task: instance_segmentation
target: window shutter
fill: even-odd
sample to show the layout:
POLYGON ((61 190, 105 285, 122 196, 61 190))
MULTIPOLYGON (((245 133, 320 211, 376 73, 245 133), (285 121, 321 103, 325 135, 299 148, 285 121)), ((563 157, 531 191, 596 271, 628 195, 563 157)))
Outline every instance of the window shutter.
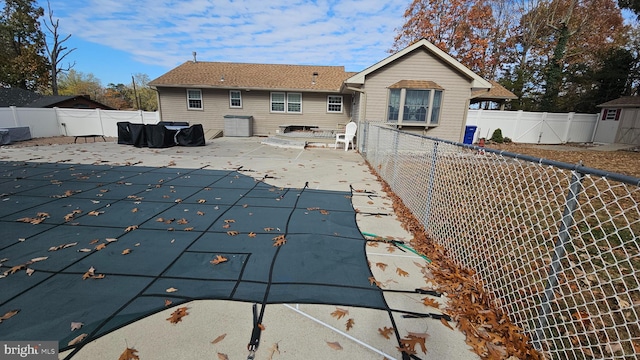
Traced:
POLYGON ((616 121, 618 121, 620 119, 621 109, 616 109, 615 120, 616 121))

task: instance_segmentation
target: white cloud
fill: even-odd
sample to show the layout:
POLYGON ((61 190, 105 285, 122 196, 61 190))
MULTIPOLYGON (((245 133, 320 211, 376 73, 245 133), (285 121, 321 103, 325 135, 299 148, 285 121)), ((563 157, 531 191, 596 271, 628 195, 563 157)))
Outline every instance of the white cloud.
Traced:
POLYGON ((360 70, 384 58, 392 44, 396 29, 402 25, 402 15, 407 4, 378 0, 335 1, 331 0, 276 2, 261 0, 143 0, 139 1, 109 0, 50 0, 54 15, 60 19, 61 30, 83 40, 101 44, 130 54, 136 61, 171 68, 190 59, 192 51, 197 51, 199 60, 218 61, 332 65, 345 65, 348 70, 360 70))

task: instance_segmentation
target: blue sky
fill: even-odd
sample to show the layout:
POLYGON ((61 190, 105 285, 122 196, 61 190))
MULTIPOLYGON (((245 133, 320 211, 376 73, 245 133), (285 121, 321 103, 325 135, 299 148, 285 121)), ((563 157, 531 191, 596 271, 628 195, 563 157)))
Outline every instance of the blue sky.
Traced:
MULTIPOLYGON (((192 52, 196 51, 198 61, 214 61, 324 65, 342 65, 349 71, 359 71, 388 56, 397 28, 402 27, 404 11, 411 1, 367 0, 296 0, 290 1, 248 0, 49 0, 55 19, 59 19, 61 38, 71 33, 71 37, 64 45, 75 49, 62 63, 75 62, 74 69, 85 74, 93 74, 105 87, 110 83, 131 83, 131 74, 144 73, 153 79, 182 63, 192 59, 192 52)), ((38 0, 38 4, 47 11, 47 0, 38 0)))

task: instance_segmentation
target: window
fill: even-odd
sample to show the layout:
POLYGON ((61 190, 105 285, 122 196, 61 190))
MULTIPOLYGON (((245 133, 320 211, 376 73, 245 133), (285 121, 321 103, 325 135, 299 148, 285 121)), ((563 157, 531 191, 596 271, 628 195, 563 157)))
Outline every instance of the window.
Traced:
MULTIPOLYGON (((438 89, 424 89, 398 88, 394 85, 389 90, 387 120, 391 122, 419 124, 423 124, 429 126, 438 125, 441 112, 441 108, 443 91, 438 89)), ((431 86, 436 85, 430 82, 424 82, 431 86)), ((401 81, 400 83, 409 81, 401 81)))
POLYGON ((343 105, 343 96, 333 95, 329 95, 327 99, 327 112, 332 113, 342 113, 343 105))
POLYGON ((398 121, 400 104, 400 100, 401 90, 399 89, 390 89, 389 99, 388 120, 393 122, 398 121))
POLYGON ((187 89, 187 105, 189 110, 203 110, 202 94, 201 90, 197 89, 187 89))
POLYGON ((620 118, 621 109, 603 109, 602 120, 613 120, 618 121, 620 118))
POLYGON ((230 90, 229 96, 230 102, 230 107, 233 108, 242 108, 242 104, 241 91, 237 90, 230 90))
POLYGON ((302 113, 302 93, 293 93, 275 92, 271 92, 271 112, 302 113))

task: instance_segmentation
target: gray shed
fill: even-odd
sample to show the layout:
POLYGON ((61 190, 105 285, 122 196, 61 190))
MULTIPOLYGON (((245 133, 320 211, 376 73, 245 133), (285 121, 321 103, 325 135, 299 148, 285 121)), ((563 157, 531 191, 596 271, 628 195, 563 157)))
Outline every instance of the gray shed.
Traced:
POLYGON ((626 96, 597 105, 601 110, 598 123, 597 123, 594 136, 594 142, 631 144, 640 146, 640 96, 626 96))

